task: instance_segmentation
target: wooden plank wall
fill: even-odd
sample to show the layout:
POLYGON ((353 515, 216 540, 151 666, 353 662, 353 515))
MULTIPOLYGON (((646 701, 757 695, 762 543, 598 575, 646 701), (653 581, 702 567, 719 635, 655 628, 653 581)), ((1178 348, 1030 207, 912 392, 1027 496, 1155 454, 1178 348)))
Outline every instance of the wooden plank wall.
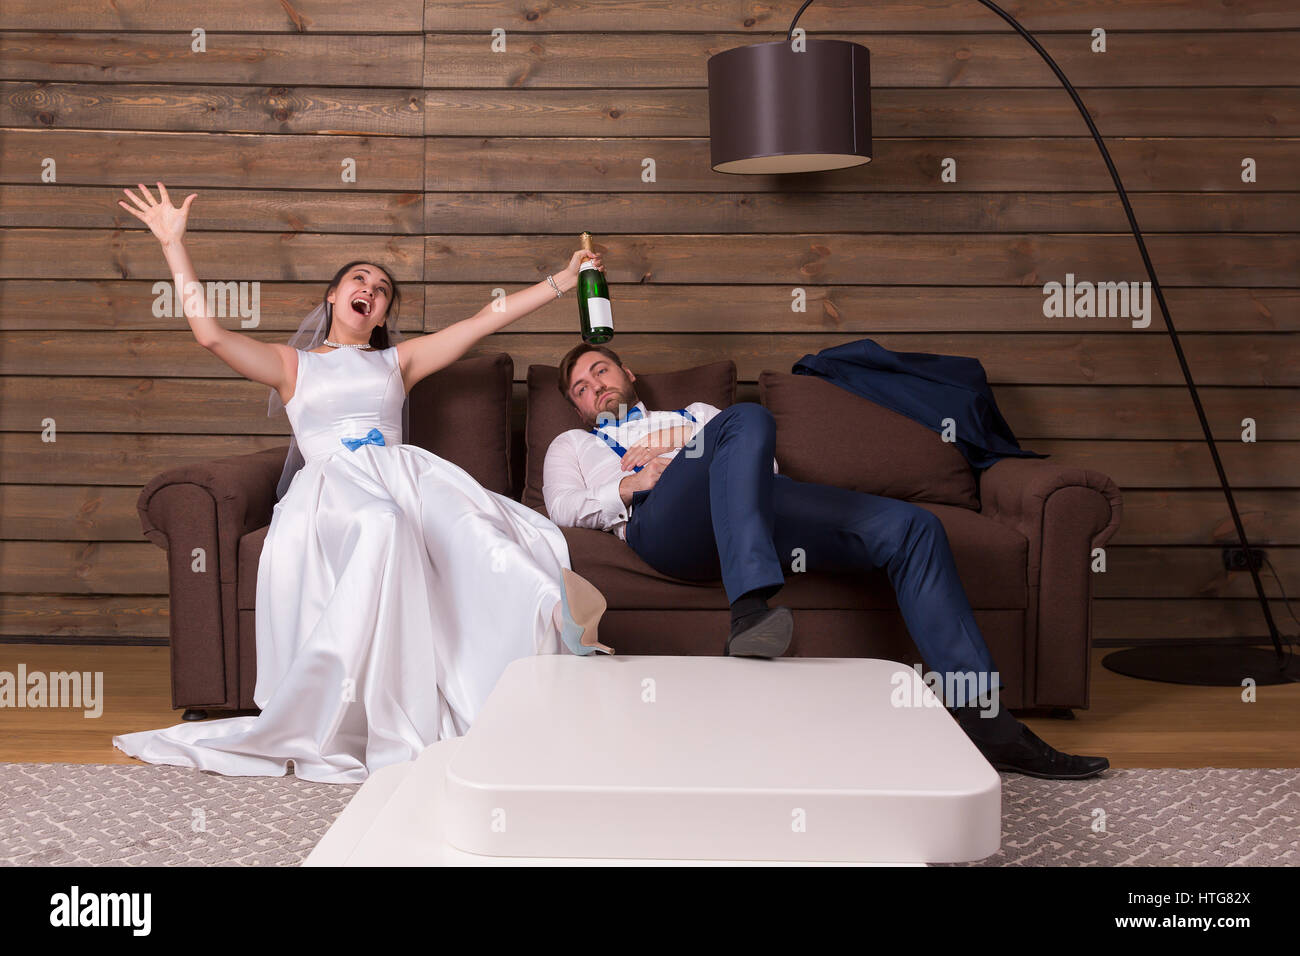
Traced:
MULTIPOLYGON (((1139 331, 1125 319, 1045 319, 1042 283, 1066 277, 1141 281, 1146 278, 1103 164, 1065 92, 1030 48, 974 0, 941 8, 908 0, 814 3, 799 22, 811 35, 856 40, 871 48, 875 161, 865 168, 801 177, 728 177, 708 169, 706 57, 723 49, 783 37, 797 5, 705 0, 599 2, 224 0, 173 3, 7 0, 0 12, 0 549, 0 641, 166 642, 165 555, 142 538, 135 503, 139 487, 166 467, 284 444, 288 422, 265 417, 266 388, 240 379, 196 344, 182 319, 152 317, 153 285, 168 274, 155 239, 116 204, 122 187, 162 179, 178 198, 197 190, 188 244, 202 280, 261 281, 263 325, 247 334, 283 341, 338 265, 355 255, 387 263, 405 286, 404 329, 431 332, 476 311, 498 286, 514 292, 562 266, 582 229, 593 231, 606 255, 622 356, 643 371, 735 357, 747 399, 762 368, 786 369, 799 355, 870 334, 888 348, 978 355, 1025 446, 1110 473, 1126 494, 1126 517, 1098 586, 1098 642, 1261 635, 1264 627, 1246 575, 1224 573, 1216 543, 1236 540, 1160 315, 1139 331), (939 182, 941 158, 958 160, 958 182, 939 182), (807 289, 807 313, 790 311, 793 288, 807 289), (356 159, 357 182, 341 182, 342 158, 356 159), (191 52, 194 28, 206 30, 206 53, 191 52), (57 443, 41 441, 46 419, 58 423, 57 443)), ((1298 280, 1300 9, 1292 0, 1063 0, 1008 3, 1074 80, 1109 143, 1143 228, 1254 542, 1265 545, 1293 595, 1300 593, 1300 381, 1298 280), (1258 442, 1239 440, 1244 417, 1256 419, 1258 442), (1096 27, 1107 31, 1107 52, 1089 51, 1096 27), (1256 160, 1258 181, 1242 182, 1243 157, 1256 160)), ((541 309, 483 345, 513 353, 520 383, 530 362, 553 363, 576 338, 572 297, 541 309)))

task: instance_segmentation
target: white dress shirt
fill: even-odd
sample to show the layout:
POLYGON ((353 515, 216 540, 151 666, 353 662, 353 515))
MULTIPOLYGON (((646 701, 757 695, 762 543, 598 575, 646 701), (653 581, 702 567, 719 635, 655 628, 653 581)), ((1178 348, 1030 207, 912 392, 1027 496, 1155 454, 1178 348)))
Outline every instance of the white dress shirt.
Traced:
MULTIPOLYGON (((619 490, 621 480, 637 473, 621 469, 622 458, 611 446, 588 430, 577 428, 559 434, 548 448, 544 463, 543 496, 551 520, 560 527, 580 527, 611 531, 624 540, 631 507, 623 503, 619 490)), ((617 425, 611 420, 601 431, 626 449, 654 431, 684 425, 698 431, 720 412, 718 408, 703 402, 692 403, 685 408, 696 420, 695 424, 676 411, 648 411, 641 401, 635 407, 642 415, 617 425)), ((671 459, 683 449, 679 448, 659 456, 671 459)), ((778 472, 777 462, 773 458, 773 471, 778 472)))

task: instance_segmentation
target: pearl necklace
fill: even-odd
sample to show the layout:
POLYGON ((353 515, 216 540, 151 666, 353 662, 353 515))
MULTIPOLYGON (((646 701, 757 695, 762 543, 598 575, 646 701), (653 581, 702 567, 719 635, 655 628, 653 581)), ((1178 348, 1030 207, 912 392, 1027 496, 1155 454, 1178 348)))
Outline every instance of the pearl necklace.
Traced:
POLYGON ((323 340, 323 344, 333 347, 350 347, 360 349, 371 350, 369 343, 343 343, 331 341, 327 338, 323 340))

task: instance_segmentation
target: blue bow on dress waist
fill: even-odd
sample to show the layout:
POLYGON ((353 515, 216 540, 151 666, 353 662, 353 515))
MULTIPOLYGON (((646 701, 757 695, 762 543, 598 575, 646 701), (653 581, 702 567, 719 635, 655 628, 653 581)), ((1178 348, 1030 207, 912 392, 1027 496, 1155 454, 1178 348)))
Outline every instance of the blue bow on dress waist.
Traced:
POLYGON ((354 451, 362 445, 366 444, 385 445, 383 434, 376 428, 372 427, 366 435, 360 438, 341 438, 342 444, 350 450, 354 451))

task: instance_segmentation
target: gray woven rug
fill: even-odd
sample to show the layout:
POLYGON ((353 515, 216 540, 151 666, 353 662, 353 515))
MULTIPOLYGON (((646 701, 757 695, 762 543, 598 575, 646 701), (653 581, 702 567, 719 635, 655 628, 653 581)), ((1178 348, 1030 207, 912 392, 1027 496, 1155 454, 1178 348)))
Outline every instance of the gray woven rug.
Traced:
MULTIPOLYGON (((186 768, 162 766, 56 764, 0 764, 0 865, 299 865, 357 791, 357 785, 319 784, 290 777, 227 777, 186 768)), ((1201 865, 1300 866, 1300 769, 1137 769, 1108 771, 1103 777, 1081 782, 1046 781, 1003 773, 1003 838, 1001 851, 974 866, 1020 865, 1039 866, 1201 865)))

